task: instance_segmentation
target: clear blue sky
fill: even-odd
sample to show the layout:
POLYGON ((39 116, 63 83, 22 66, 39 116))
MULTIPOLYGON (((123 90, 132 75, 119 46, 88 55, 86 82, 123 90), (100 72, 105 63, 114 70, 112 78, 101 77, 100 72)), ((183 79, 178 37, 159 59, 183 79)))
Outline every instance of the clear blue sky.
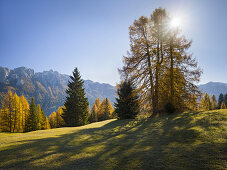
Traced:
POLYGON ((119 81, 119 75, 117 69, 122 66, 122 57, 129 50, 128 27, 136 19, 143 15, 148 17, 155 8, 162 7, 166 8, 171 15, 181 17, 182 21, 182 28, 187 37, 193 40, 193 44, 191 50, 197 58, 200 66, 204 72, 200 83, 205 83, 209 81, 214 81, 227 82, 227 57, 226 53, 227 47, 227 0, 130 0, 46 0, 0 0, 0 66, 11 68, 25 66, 33 69, 37 72, 52 69, 65 74, 71 74, 72 70, 76 67, 81 71, 82 78, 114 85, 119 81))

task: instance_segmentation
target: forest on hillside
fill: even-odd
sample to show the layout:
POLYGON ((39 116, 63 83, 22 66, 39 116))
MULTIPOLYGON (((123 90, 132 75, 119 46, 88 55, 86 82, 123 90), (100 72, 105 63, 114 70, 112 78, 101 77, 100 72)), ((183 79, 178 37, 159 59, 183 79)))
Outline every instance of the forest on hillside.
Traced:
POLYGON ((40 104, 35 104, 36 98, 32 97, 29 105, 23 94, 19 97, 14 93, 9 90, 2 100, 2 106, 0 112, 0 130, 10 132, 23 132, 68 126, 80 126, 95 122, 114 118, 123 119, 133 119, 140 115, 154 117, 161 115, 177 113, 188 111, 223 109, 227 106, 227 96, 222 94, 219 97, 218 102, 215 95, 210 96, 206 93, 202 94, 196 84, 199 82, 202 72, 197 63, 196 59, 189 51, 192 41, 186 38, 179 27, 171 23, 172 19, 164 8, 158 8, 153 11, 150 17, 142 16, 134 21, 129 27, 130 49, 127 56, 123 56, 123 67, 118 70, 121 76, 121 82, 116 86, 117 97, 113 107, 109 99, 104 97, 102 103, 98 97, 91 108, 89 104, 84 85, 84 80, 82 80, 79 70, 75 67, 66 88, 66 96, 64 96, 64 104, 57 109, 47 118, 40 104))

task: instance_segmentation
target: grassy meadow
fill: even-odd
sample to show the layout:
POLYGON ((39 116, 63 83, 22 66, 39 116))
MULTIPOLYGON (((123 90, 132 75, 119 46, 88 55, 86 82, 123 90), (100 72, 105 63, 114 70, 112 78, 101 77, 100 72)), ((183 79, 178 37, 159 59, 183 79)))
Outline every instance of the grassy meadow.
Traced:
POLYGON ((185 113, 166 116, 161 116, 157 118, 153 118, 130 120, 115 120, 115 119, 94 123, 80 127, 70 127, 46 130, 42 130, 26 133, 0 133, 0 169, 227 169, 227 109, 223 110, 218 110, 194 113, 185 113))

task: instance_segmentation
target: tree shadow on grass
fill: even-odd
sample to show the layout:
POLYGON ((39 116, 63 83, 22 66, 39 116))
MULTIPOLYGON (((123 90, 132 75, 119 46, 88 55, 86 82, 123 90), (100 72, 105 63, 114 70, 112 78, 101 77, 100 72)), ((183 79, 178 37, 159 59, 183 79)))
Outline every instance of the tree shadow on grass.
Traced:
MULTIPOLYGON (((187 114, 164 116, 155 119, 137 120, 120 120, 111 122, 99 128, 83 129, 77 131, 69 134, 65 134, 55 137, 30 140, 23 144, 11 146, 0 152, 0 168, 19 169, 71 169, 214 169, 217 167, 212 164, 220 164, 220 167, 225 167, 227 158, 226 156, 226 146, 221 143, 211 143, 200 138, 200 133, 192 128, 196 125, 200 125, 201 122, 195 121, 193 117, 200 113, 194 113, 192 114, 187 114)), ((202 116, 198 121, 206 122, 202 116)))

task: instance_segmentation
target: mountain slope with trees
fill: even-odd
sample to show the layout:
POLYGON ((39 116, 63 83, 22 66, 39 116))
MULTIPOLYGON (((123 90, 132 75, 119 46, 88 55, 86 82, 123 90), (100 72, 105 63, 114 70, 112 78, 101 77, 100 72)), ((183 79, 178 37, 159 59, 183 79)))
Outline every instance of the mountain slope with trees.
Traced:
MULTIPOLYGON (((35 73, 33 69, 25 68, 27 67, 22 67, 16 68, 12 70, 4 67, 0 67, 0 103, 4 96, 10 88, 14 92, 16 92, 19 96, 24 95, 29 102, 32 96, 34 97, 35 103, 40 104, 44 111, 47 116, 48 116, 53 112, 57 110, 61 106, 63 106, 65 99, 65 92, 69 78, 69 75, 61 74, 53 70, 35 73)), ((92 106, 96 98, 100 98, 102 100, 107 97, 113 103, 115 100, 115 87, 108 84, 103 84, 89 80, 84 80, 84 86, 86 95, 91 106, 92 106)))

